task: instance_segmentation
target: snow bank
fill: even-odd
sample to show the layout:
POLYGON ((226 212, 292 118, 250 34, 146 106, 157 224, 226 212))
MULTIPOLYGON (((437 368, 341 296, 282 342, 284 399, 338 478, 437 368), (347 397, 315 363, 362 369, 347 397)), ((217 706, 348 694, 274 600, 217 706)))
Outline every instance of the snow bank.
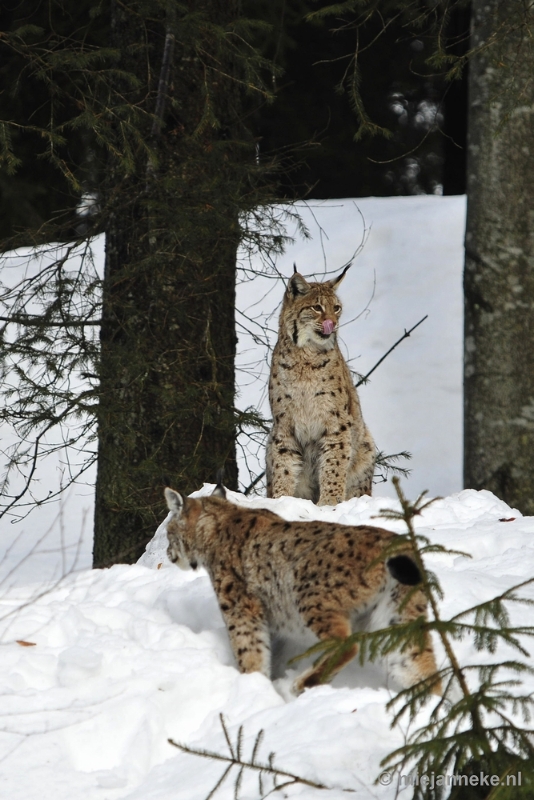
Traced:
MULTIPOLYGON (((0 778, 5 796, 13 800, 71 800, 82 796, 88 800, 203 800, 220 776, 225 765, 180 752, 167 743, 168 738, 194 746, 228 752, 218 715, 224 714, 233 741, 240 725, 244 726, 244 754, 249 756, 258 730, 266 731, 258 756, 266 760, 271 751, 278 767, 335 788, 328 793, 297 785, 287 790, 288 796, 308 800, 322 796, 338 800, 347 796, 341 788, 353 788, 355 798, 395 798, 396 786, 374 786, 381 758, 404 741, 401 729, 390 730, 385 705, 391 696, 380 666, 351 664, 330 686, 316 687, 296 699, 287 697, 293 670, 273 683, 259 674, 241 675, 236 670, 224 625, 209 580, 204 573, 182 572, 167 561, 163 524, 139 564, 72 574, 56 585, 19 587, 3 591, 0 604, 2 640, 1 681, 3 688, 0 745, 0 778)), ((436 571, 446 591, 442 614, 452 614, 534 574, 534 518, 525 518, 488 492, 465 491, 435 502, 417 521, 418 531, 448 546, 470 552, 473 558, 440 555, 428 559, 428 565, 436 571)), ((395 506, 394 500, 379 497, 354 499, 333 508, 317 507, 308 501, 286 498, 270 500, 231 494, 233 501, 257 507, 268 507, 288 519, 323 519, 355 524, 370 521, 400 531, 399 526, 374 519, 382 508, 395 506)), ((481 658, 468 639, 456 645, 462 664, 481 658)), ((516 623, 531 624, 532 610, 519 606, 511 610, 516 623)), ((247 777, 243 785, 243 798, 258 798, 256 777, 247 777)), ((232 798, 232 779, 218 796, 232 798)), ((525 690, 534 692, 534 678, 526 678, 525 690)), ((206 485, 198 494, 210 492, 213 487, 206 485)))

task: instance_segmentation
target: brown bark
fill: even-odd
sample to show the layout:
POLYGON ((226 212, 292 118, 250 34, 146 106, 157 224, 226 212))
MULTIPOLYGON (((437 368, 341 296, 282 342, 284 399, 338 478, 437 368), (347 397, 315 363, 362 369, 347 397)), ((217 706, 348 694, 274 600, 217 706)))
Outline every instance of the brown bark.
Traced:
MULTIPOLYGON (((239 199, 245 174, 239 148, 239 92, 232 78, 233 65, 209 38, 209 29, 200 25, 201 47, 184 20, 176 22, 176 42, 167 90, 169 94, 163 129, 155 138, 154 118, 146 118, 144 134, 157 153, 157 164, 138 147, 134 171, 125 175, 119 162, 110 165, 109 208, 101 345, 98 474, 96 492, 94 566, 136 560, 164 516, 163 487, 167 482, 186 494, 215 478, 218 467, 226 466, 226 484, 235 488, 237 478, 234 435, 235 261, 239 235, 239 199), (212 117, 202 122, 208 111, 212 117)), ((169 19, 147 23, 136 16, 137 8, 116 5, 113 27, 122 52, 121 66, 138 76, 141 88, 122 87, 122 94, 153 114, 161 105, 161 67, 169 19), (135 49, 139 42, 147 43, 142 52, 135 49)), ((236 3, 206 0, 195 4, 195 14, 205 13, 211 24, 225 25, 235 16, 236 3)))
POLYGON ((469 82, 468 207, 464 284, 465 294, 465 438, 464 481, 467 488, 488 489, 526 514, 534 514, 534 71, 533 43, 534 14, 525 4, 495 0, 473 0, 473 47, 485 46, 471 59, 469 82))

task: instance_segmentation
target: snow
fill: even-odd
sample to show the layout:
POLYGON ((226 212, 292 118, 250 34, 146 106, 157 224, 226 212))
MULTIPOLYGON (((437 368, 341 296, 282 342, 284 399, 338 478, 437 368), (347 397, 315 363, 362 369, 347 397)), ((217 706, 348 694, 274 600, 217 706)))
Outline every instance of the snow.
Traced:
MULTIPOLYGON (((164 522, 139 564, 70 574, 58 584, 21 586, 4 592, 1 601, 3 714, 0 738, 0 778, 5 795, 12 800, 94 798, 142 800, 202 800, 214 786, 225 766, 176 750, 167 739, 222 753, 228 752, 218 716, 223 713, 232 742, 244 725, 244 755, 250 755, 257 732, 265 731, 258 758, 265 760, 274 751, 276 766, 333 788, 328 793, 298 785, 286 790, 288 797, 341 799, 349 787, 355 798, 394 798, 395 786, 373 786, 381 759, 403 742, 403 727, 390 730, 390 716, 384 707, 392 695, 381 665, 351 663, 330 686, 317 687, 294 699, 288 692, 296 668, 287 670, 273 683, 260 674, 242 675, 237 671, 212 587, 205 572, 183 572, 166 560, 164 522)), ((459 555, 429 555, 427 565, 436 572, 447 593, 440 609, 445 617, 497 593, 534 574, 534 518, 525 518, 488 492, 467 490, 435 502, 417 521, 417 531, 450 548, 472 553, 472 560, 459 555)), ((399 507, 390 497, 357 498, 330 509, 292 498, 269 500, 229 493, 230 500, 253 507, 268 507, 287 519, 337 520, 349 524, 382 524, 400 532, 403 524, 375 520, 383 507, 399 507)), ((474 663, 481 658, 468 638, 454 645, 462 664, 474 663)), ((515 606, 511 611, 514 623, 529 625, 532 613, 527 607, 515 606)), ((243 798, 259 798, 256 776, 244 777, 243 798)), ((233 797, 232 778, 218 793, 221 798, 233 797)), ((525 691, 534 693, 534 677, 525 678, 525 691)), ((212 492, 213 486, 205 485, 196 495, 212 492)), ((503 647, 490 659, 504 657, 503 647)), ((439 662, 444 658, 440 648, 436 647, 439 662)), ((534 599, 533 588, 524 593, 534 599)))
MULTIPOLYGON (((167 561, 164 521, 138 564, 90 571, 91 487, 73 486, 57 520, 57 507, 45 505, 18 524, 2 531, 0 610, 2 712, 0 716, 0 787, 13 800, 204 800, 226 765, 179 751, 167 739, 224 754, 229 752, 219 717, 223 714, 232 743, 243 725, 243 754, 250 757, 258 732, 264 731, 257 758, 265 763, 272 751, 276 767, 330 787, 328 792, 299 784, 286 788, 280 797, 339 800, 346 797, 394 800, 398 786, 374 785, 382 758, 405 741, 406 725, 390 729, 391 715, 385 708, 393 694, 383 665, 351 663, 329 686, 317 687, 294 699, 288 691, 297 670, 280 661, 274 682, 259 674, 241 675, 236 668, 214 592, 205 572, 182 572, 167 561)), ((399 346, 360 391, 365 417, 381 449, 391 453, 405 448, 413 452, 413 474, 402 486, 412 499, 424 488, 442 496, 416 519, 417 530, 432 541, 473 556, 436 554, 427 557, 427 566, 437 574, 446 593, 440 611, 447 618, 534 575, 534 518, 523 517, 489 492, 461 491, 461 256, 465 199, 424 197, 357 200, 370 234, 340 290, 347 322, 358 315, 374 295, 367 310, 342 330, 346 348, 358 372, 365 373, 404 331, 428 313, 430 318, 399 346)), ((296 242, 277 267, 288 276, 294 259, 304 274, 322 277, 325 264, 335 273, 351 256, 362 236, 363 220, 353 201, 336 201, 304 209, 315 242, 296 242)), ((315 519, 352 524, 371 523, 402 532, 402 523, 376 519, 382 509, 398 507, 388 484, 379 484, 374 496, 350 500, 332 508, 293 498, 266 499, 229 492, 232 501, 257 508, 269 508, 288 520, 315 519)), ((282 289, 280 282, 267 278, 239 287, 240 310, 258 303, 257 331, 272 338, 282 289)), ((254 344, 240 329, 241 377, 241 407, 265 398, 265 347, 254 344)), ((508 657, 511 651, 501 646, 495 654, 479 654, 468 637, 454 645, 462 665, 508 657)), ((259 799, 257 776, 246 773, 240 796, 246 800, 259 799)), ((509 608, 514 624, 529 625, 533 616, 528 606, 514 605, 509 608)), ((215 797, 232 798, 235 774, 229 776, 215 797)), ((526 675, 523 690, 534 694, 534 677, 526 675)), ((432 703, 410 727, 425 722, 432 703)), ((443 663, 443 652, 436 642, 437 661, 443 663)), ((534 590, 527 586, 522 593, 534 599, 534 590)), ((195 494, 209 493, 213 487, 206 485, 195 494)), ((399 795, 409 798, 413 790, 405 788, 399 795)))

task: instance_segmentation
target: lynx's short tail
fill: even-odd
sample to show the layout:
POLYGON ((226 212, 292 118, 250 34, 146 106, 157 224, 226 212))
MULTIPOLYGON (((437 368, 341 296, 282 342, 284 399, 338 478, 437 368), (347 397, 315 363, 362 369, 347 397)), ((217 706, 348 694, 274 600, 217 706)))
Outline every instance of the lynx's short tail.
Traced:
POLYGON ((389 559, 386 563, 392 577, 404 585, 414 586, 420 583, 422 579, 420 571, 413 558, 407 555, 398 555, 389 559))

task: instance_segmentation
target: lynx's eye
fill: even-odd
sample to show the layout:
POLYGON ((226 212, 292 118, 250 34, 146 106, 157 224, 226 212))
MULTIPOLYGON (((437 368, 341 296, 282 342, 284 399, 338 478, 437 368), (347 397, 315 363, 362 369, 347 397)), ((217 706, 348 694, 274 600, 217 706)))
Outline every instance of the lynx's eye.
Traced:
POLYGON ((335 304, 337 305, 334 305, 334 313, 338 314, 340 313, 342 309, 340 305, 339 304, 335 304))
POLYGON ((320 313, 324 312, 324 308, 322 305, 318 304, 312 306, 313 310, 318 312, 320 313))

